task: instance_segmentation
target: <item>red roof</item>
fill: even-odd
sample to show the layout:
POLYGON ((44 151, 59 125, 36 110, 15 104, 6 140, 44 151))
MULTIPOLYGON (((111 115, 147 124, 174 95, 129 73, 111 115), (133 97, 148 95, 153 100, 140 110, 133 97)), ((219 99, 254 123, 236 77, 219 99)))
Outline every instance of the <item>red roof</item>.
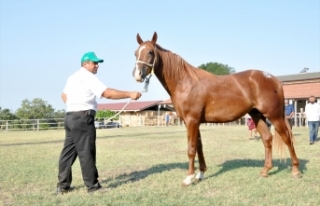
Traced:
POLYGON ((105 110, 118 111, 122 110, 124 106, 128 103, 128 105, 123 109, 126 111, 140 111, 144 109, 148 108, 152 106, 157 105, 163 102, 162 100, 157 100, 155 101, 131 101, 130 103, 126 102, 116 103, 110 103, 98 104, 98 110, 105 110))
POLYGON ((171 99, 167 99, 167 100, 161 102, 161 104, 172 104, 172 103, 171 99))

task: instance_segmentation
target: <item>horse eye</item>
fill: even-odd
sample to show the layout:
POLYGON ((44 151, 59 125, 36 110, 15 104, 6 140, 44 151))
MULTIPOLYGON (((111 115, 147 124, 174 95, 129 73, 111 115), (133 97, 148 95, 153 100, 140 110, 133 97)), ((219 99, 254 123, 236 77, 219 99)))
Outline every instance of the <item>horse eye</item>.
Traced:
POLYGON ((153 53, 153 50, 152 50, 148 52, 149 55, 153 55, 154 51, 153 53))

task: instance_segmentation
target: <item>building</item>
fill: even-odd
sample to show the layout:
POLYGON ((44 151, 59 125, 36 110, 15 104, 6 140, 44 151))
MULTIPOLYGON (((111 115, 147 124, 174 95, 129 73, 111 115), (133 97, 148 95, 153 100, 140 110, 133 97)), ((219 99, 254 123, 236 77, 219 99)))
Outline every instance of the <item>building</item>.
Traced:
POLYGON ((295 109, 295 120, 294 126, 304 126, 305 122, 304 113, 304 109, 308 100, 308 98, 312 95, 316 97, 318 103, 320 103, 320 72, 314 72, 312 73, 302 73, 290 75, 277 76, 278 79, 283 82, 283 86, 285 98, 289 100, 290 104, 293 104, 295 109))
POLYGON ((118 121, 124 126, 146 126, 163 125, 165 124, 165 120, 164 116, 166 112, 174 111, 172 104, 170 99, 165 101, 160 100, 150 101, 130 101, 126 102, 112 103, 98 104, 98 110, 109 110, 113 111, 117 113, 120 112, 118 121))

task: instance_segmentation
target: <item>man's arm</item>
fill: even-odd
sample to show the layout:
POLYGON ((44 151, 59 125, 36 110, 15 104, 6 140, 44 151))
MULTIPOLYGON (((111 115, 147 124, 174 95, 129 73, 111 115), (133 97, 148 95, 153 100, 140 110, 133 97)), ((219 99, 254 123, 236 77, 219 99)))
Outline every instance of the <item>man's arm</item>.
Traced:
POLYGON ((67 95, 64 93, 62 93, 61 97, 64 103, 66 103, 67 99, 67 95))
POLYGON ((110 88, 107 88, 102 94, 102 96, 108 99, 115 99, 113 100, 120 99, 131 98, 132 100, 136 100, 140 98, 141 97, 141 93, 139 92, 134 92, 122 91, 110 88))

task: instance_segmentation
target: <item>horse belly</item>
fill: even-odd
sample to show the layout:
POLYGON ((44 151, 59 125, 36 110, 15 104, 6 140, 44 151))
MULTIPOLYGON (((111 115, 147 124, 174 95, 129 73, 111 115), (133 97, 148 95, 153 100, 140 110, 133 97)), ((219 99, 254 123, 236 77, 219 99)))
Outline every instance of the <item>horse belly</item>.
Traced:
POLYGON ((229 105, 218 106, 219 105, 210 105, 206 106, 205 110, 204 119, 204 123, 221 123, 234 121, 242 117, 246 114, 247 108, 243 107, 240 107, 239 104, 230 103, 229 104, 229 105), (239 106, 234 106, 234 105, 238 105, 239 106), (231 104, 232 104, 231 107, 230 104, 231 104))

